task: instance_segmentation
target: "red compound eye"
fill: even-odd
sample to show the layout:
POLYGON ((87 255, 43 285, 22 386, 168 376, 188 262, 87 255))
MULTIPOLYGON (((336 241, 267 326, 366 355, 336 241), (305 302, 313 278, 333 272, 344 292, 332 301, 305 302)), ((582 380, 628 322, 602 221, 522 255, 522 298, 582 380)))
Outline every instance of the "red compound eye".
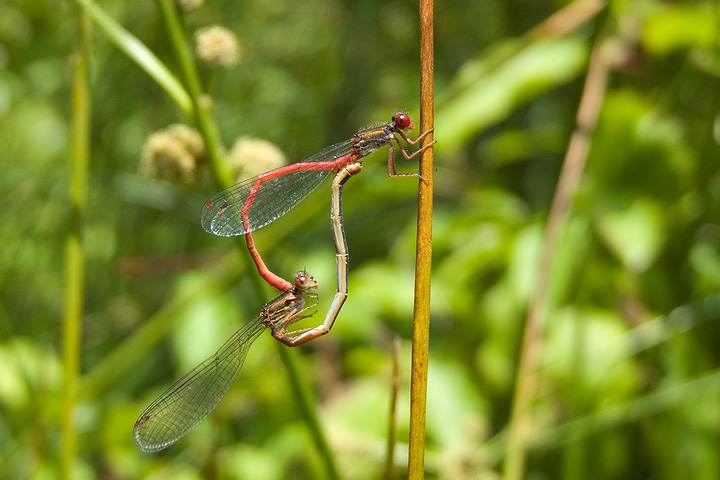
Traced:
POLYGON ((311 280, 310 275, 306 272, 302 271, 297 273, 294 281, 295 287, 299 290, 306 290, 310 286, 311 280))
POLYGON ((410 117, 406 113, 402 112, 398 112, 394 114, 393 119, 397 127, 401 129, 413 129, 414 126, 410 117))

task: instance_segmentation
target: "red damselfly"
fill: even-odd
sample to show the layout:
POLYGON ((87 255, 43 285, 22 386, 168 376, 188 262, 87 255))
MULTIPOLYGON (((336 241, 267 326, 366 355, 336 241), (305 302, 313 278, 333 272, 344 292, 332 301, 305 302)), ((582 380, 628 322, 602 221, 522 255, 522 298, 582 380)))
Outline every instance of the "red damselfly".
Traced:
POLYGON ((261 276, 272 286, 282 291, 289 291, 293 285, 272 272, 267 268, 255 246, 252 232, 272 222, 295 207, 313 191, 331 172, 337 174, 342 168, 359 163, 361 159, 378 149, 386 146, 390 147, 388 159, 388 176, 417 176, 417 174, 397 174, 393 141, 406 159, 411 159, 434 143, 430 142, 411 154, 406 152, 396 134, 409 144, 414 145, 433 131, 428 129, 412 141, 403 131, 415 128, 408 114, 396 111, 390 122, 360 131, 350 139, 333 145, 302 161, 250 178, 216 194, 205 203, 201 216, 202 227, 208 232, 221 236, 246 235, 247 246, 261 276))

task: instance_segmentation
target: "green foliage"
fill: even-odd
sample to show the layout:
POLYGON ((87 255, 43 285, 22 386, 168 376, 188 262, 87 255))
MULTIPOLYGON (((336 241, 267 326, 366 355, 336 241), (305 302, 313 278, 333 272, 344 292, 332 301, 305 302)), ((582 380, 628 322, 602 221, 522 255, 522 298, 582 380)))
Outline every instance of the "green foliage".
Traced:
MULTIPOLYGON (((273 341, 266 333, 252 347, 239 378, 213 415, 179 443, 159 454, 141 454, 131 441, 132 426, 140 411, 177 378, 214 351, 273 295, 256 291, 245 253, 233 240, 206 235, 197 221, 203 201, 217 189, 208 138, 217 133, 219 162, 241 135, 270 140, 295 162, 403 108, 418 117, 417 16, 412 3, 397 1, 210 1, 182 14, 182 36, 193 53, 196 30, 219 23, 238 37, 240 63, 220 69, 195 60, 200 87, 208 95, 197 106, 157 2, 65 2, 13 1, 0 6, 0 187, 3 209, 0 225, 0 478, 57 478, 61 463, 63 251, 70 220, 71 60, 79 11, 90 12, 95 23, 91 70, 92 125, 89 194, 82 231, 86 270, 79 401, 73 413, 78 439, 77 478, 323 478, 326 474, 273 341), (202 131, 207 149, 194 158, 192 180, 176 183, 140 174, 142 149, 151 134, 178 122, 202 131)), ((710 2, 645 2, 613 2, 599 16, 559 36, 528 31, 554 13, 555 2, 439 2, 436 6, 436 153, 433 280, 426 462, 427 478, 497 478, 501 468, 527 307, 534 290, 548 212, 576 117, 591 48, 603 39, 611 74, 581 185, 549 277, 548 312, 526 472, 528 478, 718 478, 720 307, 720 60, 717 4, 710 2)), ((364 172, 348 181, 343 204, 350 259, 350 295, 331 333, 300 348, 300 364, 314 390, 321 421, 342 478, 380 478, 383 474, 394 335, 402 337, 396 463, 400 478, 406 463, 416 180, 385 178, 385 150, 366 159, 364 172)), ((334 289, 334 251, 327 218, 329 185, 323 185, 295 211, 257 232, 256 243, 270 267, 287 278, 306 267, 322 287, 316 320, 326 311, 334 289)), ((417 164, 398 159, 401 171, 413 171, 417 164)))

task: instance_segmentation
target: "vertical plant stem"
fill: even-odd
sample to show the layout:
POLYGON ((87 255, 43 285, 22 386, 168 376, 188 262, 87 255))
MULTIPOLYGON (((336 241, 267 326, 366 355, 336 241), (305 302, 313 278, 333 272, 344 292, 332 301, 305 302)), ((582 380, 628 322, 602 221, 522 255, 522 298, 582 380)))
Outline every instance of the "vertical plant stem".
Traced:
POLYGON ((172 0, 155 0, 167 27, 172 47, 181 70, 183 80, 190 96, 194 109, 194 116, 193 120, 205 143, 207 153, 214 173, 220 184, 228 186, 235 182, 227 165, 223 158, 223 148, 218 127, 210 111, 211 103, 210 97, 203 94, 200 80, 194 60, 192 48, 187 40, 185 29, 180 15, 175 4, 172 0))
POLYGON ((63 327, 63 363, 64 379, 63 386, 62 433, 63 442, 62 455, 62 477, 66 479, 72 478, 77 455, 77 440, 74 422, 74 412, 78 394, 80 354, 85 272, 85 261, 82 240, 83 216, 87 199, 87 185, 89 156, 90 108, 89 77, 89 54, 91 39, 91 23, 88 16, 78 10, 78 39, 77 48, 72 57, 73 69, 72 110, 72 130, 70 164, 71 176, 70 206, 71 210, 70 225, 66 241, 65 264, 65 293, 63 327))
POLYGON ((277 349, 285 366, 288 371, 288 376, 294 393, 293 397, 295 405, 308 426, 309 432, 324 463, 328 478, 332 480, 338 480, 341 478, 335 462, 333 453, 327 440, 325 433, 321 427, 310 386, 301 371, 296 353, 278 341, 277 349))
POLYGON ((394 480, 395 476, 394 471, 394 465, 395 447, 397 439, 397 418, 396 414, 397 406, 397 400, 400 383, 400 339, 396 336, 393 341, 392 349, 393 357, 393 363, 391 383, 391 392, 388 425, 388 442, 386 458, 385 475, 385 480, 394 480))
MULTIPOLYGON (((413 480, 424 478, 425 424, 427 392, 429 337, 432 237, 433 177, 433 149, 429 148, 421 154, 418 206, 418 215, 413 326, 409 454, 408 466, 409 478, 413 480)), ((421 45, 420 53, 421 69, 421 102, 420 131, 424 132, 434 126, 434 71, 433 0, 420 0, 420 23, 421 45)), ((423 140, 423 146, 433 141, 431 134, 423 140)))
POLYGON ((162 87, 188 117, 194 116, 194 109, 189 96, 180 83, 163 63, 141 42, 136 37, 126 30, 116 21, 94 2, 90 0, 76 0, 83 10, 104 33, 109 41, 122 51, 162 87))
POLYGON ((534 290, 527 316, 510 424, 507 454, 505 460, 503 476, 504 480, 519 480, 525 477, 525 468, 528 446, 532 430, 531 406, 537 391, 537 370, 543 344, 544 330, 548 315, 548 294, 551 275, 559 244, 566 227, 567 221, 585 166, 592 133, 595 127, 606 89, 607 75, 607 66, 602 56, 602 42, 596 41, 592 54, 576 120, 576 128, 570 140, 549 214, 534 290))

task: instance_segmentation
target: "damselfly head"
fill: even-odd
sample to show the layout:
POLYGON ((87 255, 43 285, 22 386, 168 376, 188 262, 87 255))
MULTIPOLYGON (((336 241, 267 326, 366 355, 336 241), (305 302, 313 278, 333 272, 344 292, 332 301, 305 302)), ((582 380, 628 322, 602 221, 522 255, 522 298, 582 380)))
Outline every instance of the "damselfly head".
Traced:
POLYGON ((318 285, 317 281, 312 277, 311 277, 309 273, 305 271, 299 271, 295 276, 294 282, 294 286, 297 291, 305 291, 309 290, 316 289, 318 285))
POLYGON ((392 121, 397 129, 402 129, 400 130, 409 129, 415 129, 411 119, 407 113, 401 112, 395 112, 392 117, 392 121))

